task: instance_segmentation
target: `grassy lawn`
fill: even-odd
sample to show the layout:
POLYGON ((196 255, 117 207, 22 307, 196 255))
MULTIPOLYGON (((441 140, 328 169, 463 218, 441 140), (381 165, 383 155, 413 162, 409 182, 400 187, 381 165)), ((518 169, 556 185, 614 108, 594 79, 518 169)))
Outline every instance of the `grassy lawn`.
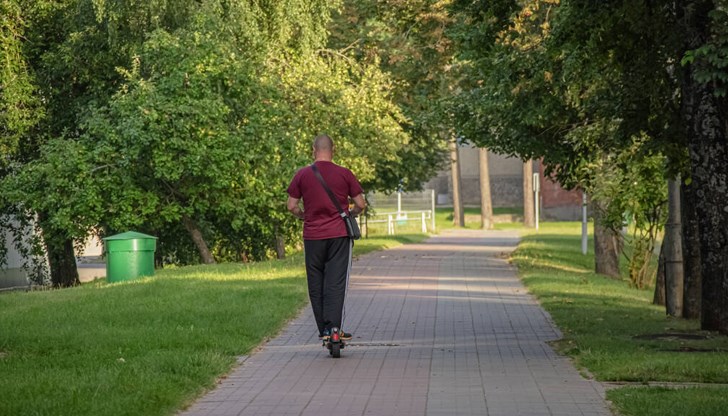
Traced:
MULTIPOLYGON (((575 360, 578 367, 587 370, 601 381, 700 383, 728 383, 728 337, 699 330, 699 322, 667 318, 663 308, 651 304, 653 291, 631 289, 626 281, 612 280, 593 273, 593 252, 582 256, 580 248, 580 223, 542 223, 540 231, 525 235, 513 257, 524 282, 549 312, 565 337, 554 346, 575 360)), ((728 406, 728 387, 702 387, 678 389, 636 386, 610 390, 608 396, 623 415, 724 415, 728 406)))
MULTIPOLYGON (((229 371, 239 356, 248 353, 267 338, 276 334, 306 303, 306 286, 302 255, 298 254, 284 260, 249 264, 226 264, 165 269, 157 271, 156 277, 114 284, 99 281, 72 289, 0 294, 0 415, 172 415, 215 384, 215 380, 229 371)), ((355 247, 355 255, 424 239, 425 235, 402 235, 397 237, 360 240, 355 247)))
MULTIPOLYGON (((0 415, 172 415, 215 384, 215 380, 229 371, 238 356, 245 354, 273 335, 307 303, 302 255, 296 254, 285 260, 248 264, 227 264, 165 269, 152 278, 114 284, 99 281, 72 289, 0 294, 0 415)), ((665 388, 648 386, 647 382, 704 383, 728 384, 728 337, 698 330, 698 322, 666 318, 662 307, 651 305, 652 291, 631 289, 626 281, 610 279, 593 274, 593 254, 580 254, 580 223, 542 223, 539 232, 529 232, 513 256, 524 282, 549 312, 565 336, 553 346, 576 361, 577 366, 602 381, 635 382, 639 384, 610 390, 607 395, 622 415, 724 415, 728 406, 728 387, 665 388)), ((356 255, 424 239, 425 235, 401 235, 389 238, 372 238, 356 242, 356 255)), ((446 221, 451 212, 438 212, 438 221, 446 221)))
MULTIPOLYGON (((436 208, 436 224, 437 230, 448 229, 453 229, 453 211, 450 206, 445 208, 436 208)), ((481 225, 481 221, 480 216, 481 212, 480 208, 464 207, 465 221, 465 228, 470 229, 479 229, 481 225)), ((510 215, 523 216, 522 208, 494 208, 493 211, 494 216, 503 215, 510 215)), ((521 223, 496 223, 493 228, 497 230, 517 228, 521 227, 521 223)))
MULTIPOLYGON (((454 229, 453 220, 453 212, 451 207, 444 207, 442 208, 436 208, 435 219, 436 232, 446 229, 454 229)), ((406 221, 395 221, 395 233, 421 233, 422 228, 420 218, 414 217, 406 221)), ((465 217, 465 229, 480 229, 481 222, 480 215, 480 208, 469 207, 464 209, 465 217)), ((369 236, 378 236, 387 235, 387 226, 386 222, 369 222, 367 231, 369 236)), ((510 216, 522 217, 522 208, 494 208, 494 215, 510 216)), ((494 229, 498 230, 520 228, 522 223, 502 222, 494 224, 494 229)), ((431 220, 426 218, 426 225, 428 230, 431 230, 431 220)))

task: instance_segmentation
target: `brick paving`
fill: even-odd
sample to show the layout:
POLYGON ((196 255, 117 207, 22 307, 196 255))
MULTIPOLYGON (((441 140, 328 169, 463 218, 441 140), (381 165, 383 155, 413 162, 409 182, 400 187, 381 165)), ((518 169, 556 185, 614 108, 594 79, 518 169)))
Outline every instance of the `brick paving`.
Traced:
POLYGON ((340 414, 345 415, 489 415, 493 416, 530 415, 611 415, 601 384, 581 377, 569 360, 554 353, 546 342, 561 337, 548 315, 526 291, 505 259, 518 243, 514 233, 460 230, 441 233, 422 244, 408 245, 362 256, 355 261, 346 309, 345 329, 355 335, 339 359, 332 359, 318 341, 313 318, 308 308, 278 336, 249 357, 241 357, 241 364, 213 390, 184 412, 183 416, 304 415, 340 414))

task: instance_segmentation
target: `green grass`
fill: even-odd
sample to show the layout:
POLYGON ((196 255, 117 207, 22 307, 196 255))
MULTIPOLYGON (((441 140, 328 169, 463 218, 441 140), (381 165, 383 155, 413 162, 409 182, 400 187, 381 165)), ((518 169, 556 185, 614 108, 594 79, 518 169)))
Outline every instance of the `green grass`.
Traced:
MULTIPOLYGON (((99 281, 71 289, 1 294, 0 302, 0 415, 171 415, 215 384, 216 379, 229 371, 238 356, 248 353, 268 337, 275 335, 306 303, 306 286, 302 255, 298 254, 284 260, 249 264, 229 264, 175 268, 159 270, 154 277, 114 284, 99 281)), ((355 244, 355 255, 425 239, 424 235, 405 235, 392 238, 360 240, 355 244)))
MULTIPOLYGON (((453 210, 450 206, 446 208, 436 208, 436 224, 437 230, 450 229, 455 228, 453 224, 453 210)), ((480 229, 481 223, 481 208, 469 207, 464 208, 465 220, 465 224, 464 228, 469 229, 480 229)), ((508 215, 523 216, 522 208, 493 208, 493 216, 502 215, 508 215)), ((495 230, 522 228, 522 223, 497 223, 493 225, 495 230)))
MULTIPOLYGON (((453 220, 453 211, 451 207, 445 208, 436 208, 435 220, 436 232, 446 229, 454 229, 453 220)), ((480 229, 481 224, 480 213, 480 208, 469 207, 464 209, 465 217, 465 229, 480 229)), ((411 233, 409 234, 421 233, 421 221, 416 219, 408 221, 395 222, 395 233, 411 233)), ((387 235, 387 226, 386 222, 368 222, 368 235, 373 237, 387 235)), ((494 208, 494 215, 507 215, 511 216, 522 217, 522 208, 494 208)), ((517 229, 523 227, 521 222, 512 223, 508 222, 494 224, 494 229, 498 230, 511 229, 517 229)), ((429 231, 431 228, 431 220, 427 218, 426 225, 429 231)))
POLYGON ((612 401, 619 404, 619 409, 624 416, 656 416, 673 415, 708 416, 725 415, 727 407, 728 388, 691 388, 681 389, 657 388, 632 387, 610 391, 609 396, 612 401))
MULTIPOLYGON (((593 252, 582 256, 580 248, 580 223, 542 223, 540 231, 525 235, 513 257, 524 282, 549 312, 565 337, 555 344, 556 348, 573 358, 578 366, 585 369, 602 381, 728 383, 728 337, 699 330, 699 322, 666 318, 663 307, 651 305, 653 291, 630 288, 626 280, 613 280, 593 273, 593 252), (690 340, 679 337, 661 337, 649 339, 650 335, 666 333, 704 336, 706 339, 690 340)), ((678 415, 691 414, 722 415, 728 407, 728 396, 713 388, 675 389, 631 388, 611 390, 608 396, 625 415, 678 415), (669 406, 657 413, 638 403, 659 397, 667 404, 690 396, 685 399, 707 413, 685 412, 669 406), (709 410, 722 407, 723 411, 716 413, 709 410)))

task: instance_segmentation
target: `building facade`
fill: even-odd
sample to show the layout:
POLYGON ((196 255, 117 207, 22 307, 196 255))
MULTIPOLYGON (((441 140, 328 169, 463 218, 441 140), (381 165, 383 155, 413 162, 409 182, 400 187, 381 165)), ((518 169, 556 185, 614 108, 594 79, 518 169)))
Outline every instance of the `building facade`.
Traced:
MULTIPOLYGON (((492 204, 494 208, 523 207, 523 161, 517 158, 504 156, 489 152, 488 161, 490 175, 492 204)), ((541 218, 551 220, 579 220, 581 213, 582 195, 581 191, 568 191, 544 175, 544 166, 538 161, 533 161, 534 173, 538 173, 540 189, 539 200, 541 218)), ((465 206, 480 207, 480 188, 478 148, 471 145, 461 145, 459 149, 459 154, 461 174, 462 199, 465 206)), ((452 186, 451 169, 447 167, 428 183, 426 188, 435 189, 437 196, 437 204, 443 206, 452 205, 452 186)))

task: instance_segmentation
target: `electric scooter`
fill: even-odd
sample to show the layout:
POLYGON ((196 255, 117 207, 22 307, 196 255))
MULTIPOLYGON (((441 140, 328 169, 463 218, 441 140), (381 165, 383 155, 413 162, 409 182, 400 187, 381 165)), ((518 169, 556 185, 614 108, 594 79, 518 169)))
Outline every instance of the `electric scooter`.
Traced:
POLYGON ((345 348, 346 344, 341 338, 339 328, 333 327, 331 330, 331 334, 328 339, 324 338, 323 342, 323 346, 329 350, 330 355, 334 358, 340 358, 341 349, 345 348))

